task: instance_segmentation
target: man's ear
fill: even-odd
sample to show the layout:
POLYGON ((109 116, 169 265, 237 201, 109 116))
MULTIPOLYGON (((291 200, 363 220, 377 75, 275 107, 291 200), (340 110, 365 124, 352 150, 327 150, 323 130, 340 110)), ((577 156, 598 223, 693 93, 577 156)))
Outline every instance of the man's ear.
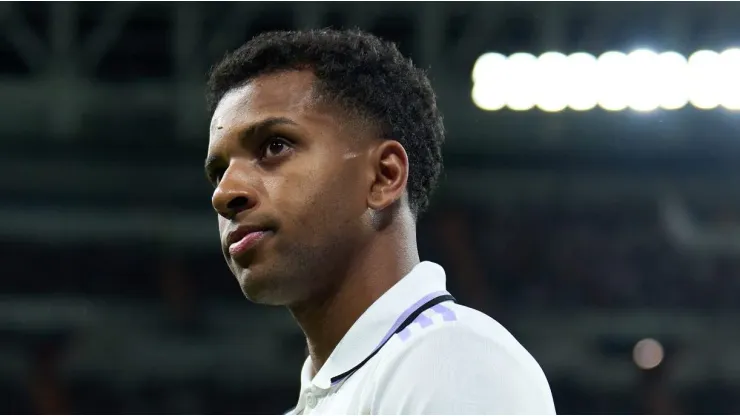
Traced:
POLYGON ((383 210, 397 201, 401 199, 406 189, 409 171, 409 163, 407 154, 404 148, 399 142, 392 140, 385 140, 374 149, 371 155, 372 171, 374 175, 367 201, 368 207, 375 210, 383 210))

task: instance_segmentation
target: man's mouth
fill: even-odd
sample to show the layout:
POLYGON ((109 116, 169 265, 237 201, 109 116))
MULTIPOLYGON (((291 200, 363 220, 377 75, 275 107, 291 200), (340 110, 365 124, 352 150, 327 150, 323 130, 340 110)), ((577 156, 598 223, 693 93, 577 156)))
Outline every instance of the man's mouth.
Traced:
POLYGON ((232 257, 240 255, 252 249, 267 236, 273 231, 265 227, 244 225, 232 231, 227 235, 226 244, 229 253, 232 257))
POLYGON ((259 242, 263 240, 270 231, 266 230, 256 231, 248 233, 239 240, 229 245, 228 249, 231 256, 237 256, 248 251, 256 246, 259 242))

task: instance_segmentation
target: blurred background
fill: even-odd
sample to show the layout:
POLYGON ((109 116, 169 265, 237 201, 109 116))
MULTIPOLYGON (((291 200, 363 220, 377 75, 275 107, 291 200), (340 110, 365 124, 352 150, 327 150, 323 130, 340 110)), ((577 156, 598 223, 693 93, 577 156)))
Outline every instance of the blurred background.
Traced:
POLYGON ((462 303, 485 311, 511 330, 546 370, 559 414, 740 413, 740 175, 740 50, 740 4, 731 2, 499 3, 196 3, 0 3, 0 330, 0 410, 4 413, 280 413, 296 402, 305 342, 286 310, 255 306, 245 300, 220 255, 215 216, 210 206, 211 190, 202 173, 209 119, 203 100, 205 73, 221 56, 263 30, 357 26, 394 41, 420 65, 429 69, 447 125, 446 172, 431 211, 420 222, 419 237, 423 258, 446 266, 452 291, 462 303))

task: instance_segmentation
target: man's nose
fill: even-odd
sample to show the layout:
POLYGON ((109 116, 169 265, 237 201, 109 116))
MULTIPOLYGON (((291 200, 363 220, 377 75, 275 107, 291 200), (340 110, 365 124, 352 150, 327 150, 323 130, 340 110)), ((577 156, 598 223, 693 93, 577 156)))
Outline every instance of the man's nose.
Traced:
POLYGON ((212 197, 212 204, 216 212, 227 219, 231 219, 235 216, 243 211, 252 209, 257 203, 256 193, 253 187, 248 183, 246 174, 240 174, 237 171, 229 169, 224 174, 212 197))

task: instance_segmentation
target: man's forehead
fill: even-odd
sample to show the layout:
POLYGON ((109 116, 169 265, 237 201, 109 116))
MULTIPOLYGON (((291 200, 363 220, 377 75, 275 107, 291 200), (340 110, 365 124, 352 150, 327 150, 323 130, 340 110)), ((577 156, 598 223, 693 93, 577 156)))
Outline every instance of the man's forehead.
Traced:
POLYGON ((259 118, 272 114, 300 114, 315 108, 317 99, 314 89, 315 76, 307 71, 292 71, 260 76, 242 86, 233 89, 224 95, 214 113, 211 124, 211 129, 225 128, 239 122, 240 125, 245 116, 254 116, 259 118))

